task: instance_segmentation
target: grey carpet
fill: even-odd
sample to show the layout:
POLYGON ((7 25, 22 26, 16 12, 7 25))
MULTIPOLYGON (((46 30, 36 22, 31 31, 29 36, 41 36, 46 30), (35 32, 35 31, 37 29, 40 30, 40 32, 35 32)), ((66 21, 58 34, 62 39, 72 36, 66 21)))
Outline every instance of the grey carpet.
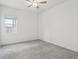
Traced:
POLYGON ((39 40, 33 40, 35 41, 30 41, 28 42, 15 45, 8 46, 1 48, 0 49, 0 59, 78 59, 77 56, 77 52, 72 51, 58 46, 50 43, 39 40))

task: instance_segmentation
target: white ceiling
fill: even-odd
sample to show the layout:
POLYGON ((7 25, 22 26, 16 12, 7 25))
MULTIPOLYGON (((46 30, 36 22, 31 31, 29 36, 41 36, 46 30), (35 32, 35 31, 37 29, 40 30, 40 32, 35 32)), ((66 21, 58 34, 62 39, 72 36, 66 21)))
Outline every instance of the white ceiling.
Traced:
MULTIPOLYGON (((26 0, 0 0, 0 4, 1 4, 12 7, 22 9, 27 10, 36 11, 38 10, 37 9, 33 7, 27 8, 28 4, 24 1, 26 0)), ((47 0, 47 4, 43 5, 38 9, 39 11, 43 11, 48 9, 52 7, 65 1, 67 0, 47 0)))

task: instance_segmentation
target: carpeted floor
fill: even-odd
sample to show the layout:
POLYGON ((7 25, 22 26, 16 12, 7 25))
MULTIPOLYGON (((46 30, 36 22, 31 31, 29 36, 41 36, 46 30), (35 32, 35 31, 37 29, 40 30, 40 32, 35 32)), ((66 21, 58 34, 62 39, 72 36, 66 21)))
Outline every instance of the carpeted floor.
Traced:
POLYGON ((0 49, 0 59, 78 59, 77 56, 77 52, 72 51, 58 46, 47 42, 45 42, 41 40, 32 40, 34 41, 29 41, 24 43, 18 44, 14 45, 16 44, 13 45, 5 46, 1 48, 0 49))

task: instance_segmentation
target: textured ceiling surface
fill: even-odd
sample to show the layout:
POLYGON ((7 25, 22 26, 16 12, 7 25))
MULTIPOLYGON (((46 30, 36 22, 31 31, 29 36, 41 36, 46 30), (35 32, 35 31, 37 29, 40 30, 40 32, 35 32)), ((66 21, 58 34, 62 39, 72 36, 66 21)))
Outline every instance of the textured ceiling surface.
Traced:
MULTIPOLYGON (((26 7, 30 4, 26 3, 26 1, 24 0, 0 0, 0 4, 12 7, 20 9, 29 10, 33 11, 37 11, 37 9, 33 7, 28 8, 26 7)), ((47 0, 47 4, 41 5, 40 6, 39 10, 38 8, 39 12, 40 12, 48 9, 52 7, 65 1, 66 0, 47 0)))

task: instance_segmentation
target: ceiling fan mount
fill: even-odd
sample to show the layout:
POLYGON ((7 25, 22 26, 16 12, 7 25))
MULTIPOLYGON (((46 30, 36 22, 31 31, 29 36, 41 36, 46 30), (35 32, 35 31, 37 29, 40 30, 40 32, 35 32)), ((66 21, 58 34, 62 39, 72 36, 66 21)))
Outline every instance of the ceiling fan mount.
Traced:
POLYGON ((42 4, 40 5, 45 4, 48 2, 44 0, 45 1, 33 0, 26 0, 26 3, 27 1, 30 5, 26 7, 34 7, 39 8, 40 6, 38 5, 42 4))

